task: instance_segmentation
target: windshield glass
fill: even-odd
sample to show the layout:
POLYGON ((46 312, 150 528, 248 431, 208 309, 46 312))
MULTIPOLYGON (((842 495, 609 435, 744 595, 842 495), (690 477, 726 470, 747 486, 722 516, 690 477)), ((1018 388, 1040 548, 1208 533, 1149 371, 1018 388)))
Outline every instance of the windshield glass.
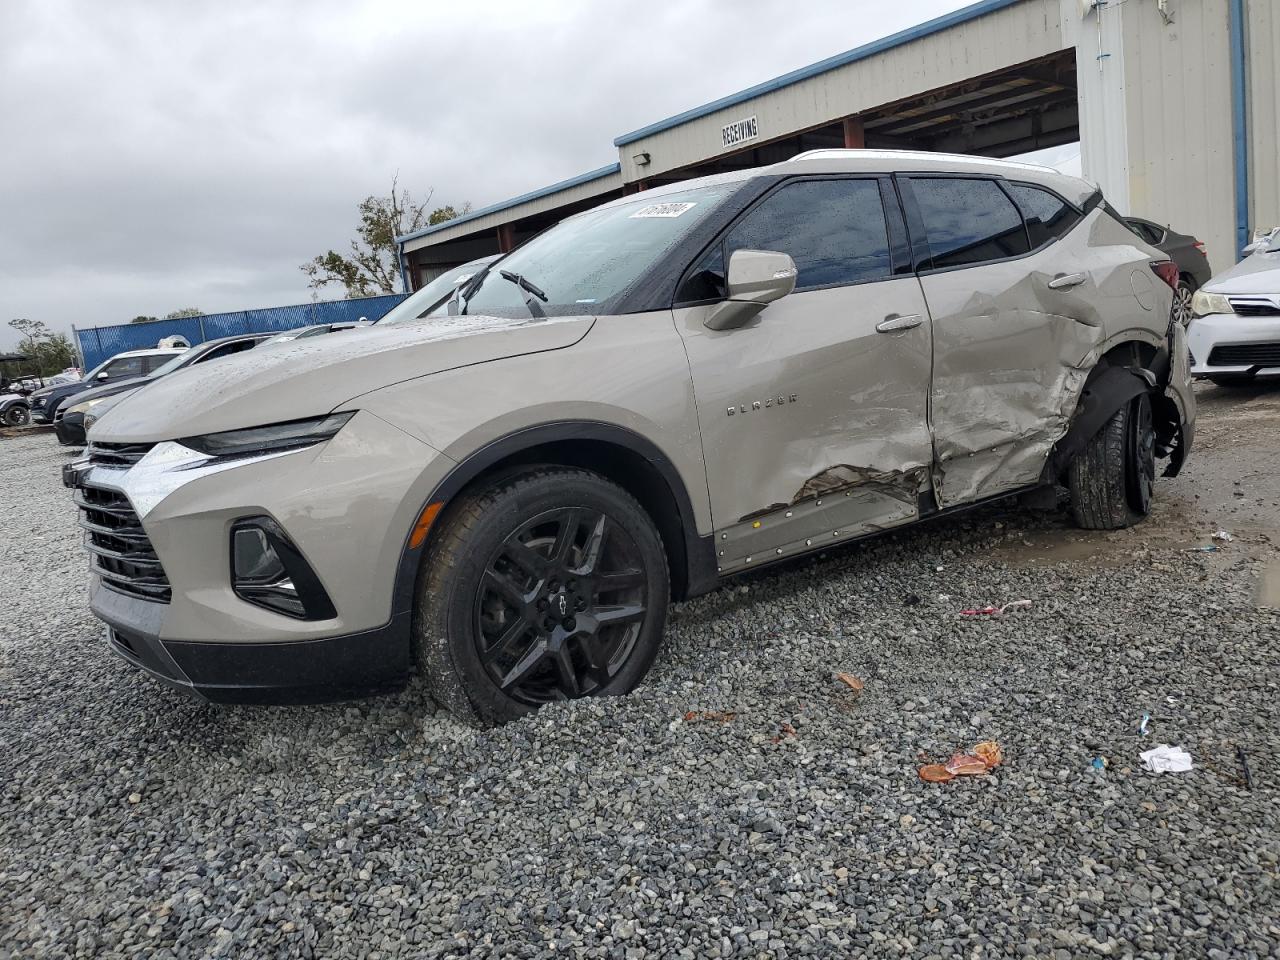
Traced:
MULTIPOLYGON (((538 305, 547 316, 599 313, 601 306, 624 291, 740 184, 722 182, 654 198, 638 197, 632 202, 596 209, 568 219, 526 243, 501 261, 501 270, 521 277, 547 295, 538 305)), ((504 279, 497 269, 491 271, 465 304, 466 313, 522 318, 532 314, 525 302, 530 295, 520 284, 504 279)), ((434 317, 446 312, 442 306, 431 312, 434 317)))
POLYGON ((168 361, 153 371, 148 378, 156 378, 170 373, 186 364, 195 354, 199 352, 199 346, 189 348, 189 349, 173 357, 168 361))
POLYGON ((447 271, 408 297, 376 322, 380 325, 392 325, 418 319, 427 315, 431 308, 451 294, 455 287, 465 283, 490 263, 499 258, 495 255, 473 261, 447 271))

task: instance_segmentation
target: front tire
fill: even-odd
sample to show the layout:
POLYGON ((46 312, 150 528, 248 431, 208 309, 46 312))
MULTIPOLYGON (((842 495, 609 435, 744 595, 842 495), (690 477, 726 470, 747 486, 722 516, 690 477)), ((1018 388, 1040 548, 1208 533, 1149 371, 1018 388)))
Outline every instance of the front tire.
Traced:
POLYGON ((19 427, 27 425, 30 421, 30 416, 27 408, 19 404, 12 407, 4 413, 3 421, 6 426, 13 427, 19 427))
POLYGON ((660 537, 645 510, 625 491, 591 471, 547 466, 497 482, 452 504, 442 517, 425 556, 419 580, 413 630, 415 656, 435 700, 468 723, 487 725, 514 720, 548 702, 588 696, 620 695, 631 691, 648 671, 660 647, 670 589, 666 558, 660 537))
POLYGON ((1150 396, 1144 392, 1126 404, 1105 424, 1071 463, 1067 477, 1073 515, 1077 524, 1086 529, 1118 529, 1136 524, 1149 515, 1155 479, 1155 433, 1150 396))
POLYGON ((1192 298, 1196 288, 1196 284, 1189 276, 1183 275, 1174 293, 1172 311, 1173 319, 1182 324, 1184 328, 1188 325, 1192 318, 1192 298))

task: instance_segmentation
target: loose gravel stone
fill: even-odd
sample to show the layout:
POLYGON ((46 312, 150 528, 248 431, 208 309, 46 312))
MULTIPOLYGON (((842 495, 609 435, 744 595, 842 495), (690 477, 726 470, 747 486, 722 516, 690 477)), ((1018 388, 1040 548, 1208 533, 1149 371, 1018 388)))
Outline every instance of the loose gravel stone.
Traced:
MULTIPOLYGON (((1214 446, 1214 418, 1206 417, 1187 475, 1157 485, 1158 513, 1138 531, 1084 535, 1056 514, 1002 504, 759 573, 673 609, 664 652, 643 687, 627 698, 559 704, 498 730, 461 728, 417 691, 356 704, 281 708, 214 707, 183 698, 114 658, 85 604, 86 561, 58 468, 71 457, 43 433, 0 443, 0 957, 496 957, 1099 956, 1265 957, 1280 954, 1280 765, 1280 621, 1257 601, 1257 582, 1276 550, 1246 528, 1245 517, 1194 499, 1214 477, 1250 474, 1234 443, 1214 446), (986 738, 1001 742, 1006 762, 991 775, 936 785, 919 781, 916 768, 986 738), (1136 755, 1159 741, 1184 746, 1196 760, 1191 773, 1153 775, 1136 755), (1184 552, 1189 531, 1231 521, 1238 541, 1213 554, 1184 552), (1026 598, 1034 605, 999 618, 960 618, 959 609, 1026 598), (1244 788, 1234 746, 1246 748, 1255 786, 1244 788), (840 670, 866 681, 860 697, 832 678, 840 670), (683 719, 701 710, 734 712, 730 722, 683 719), (1143 712, 1152 714, 1151 735, 1137 733, 1143 712)), ((1273 480, 1249 478, 1255 522, 1277 528, 1273 480)), ((1259 435, 1276 451, 1276 419, 1260 418, 1259 435)))

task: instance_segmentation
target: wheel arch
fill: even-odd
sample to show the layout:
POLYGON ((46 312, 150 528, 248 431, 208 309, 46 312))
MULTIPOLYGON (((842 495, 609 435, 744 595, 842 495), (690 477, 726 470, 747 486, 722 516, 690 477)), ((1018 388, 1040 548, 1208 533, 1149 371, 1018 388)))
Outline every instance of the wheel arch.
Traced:
POLYGON ((1104 341, 1099 348, 1101 355, 1087 376, 1075 413, 1065 434, 1057 441, 1047 462, 1045 481, 1060 482, 1071 461, 1106 422, 1125 404, 1144 392, 1150 392, 1156 410, 1163 412, 1163 396, 1158 387, 1160 377, 1166 374, 1168 367, 1167 347, 1163 338, 1142 327, 1120 332, 1104 341))
MULTIPOLYGON (((459 497, 478 487, 536 466, 572 466, 594 471, 630 493, 649 514, 661 536, 671 575, 671 595, 677 601, 709 590, 717 578, 712 538, 699 536, 693 504, 682 478, 670 459, 650 440, 627 428, 599 421, 560 421, 524 428, 491 441, 459 462, 434 488, 421 506, 442 503, 441 513, 459 497)), ((394 611, 411 610, 421 561, 436 532, 434 525, 419 545, 414 548, 410 531, 406 531, 394 596, 394 611)))

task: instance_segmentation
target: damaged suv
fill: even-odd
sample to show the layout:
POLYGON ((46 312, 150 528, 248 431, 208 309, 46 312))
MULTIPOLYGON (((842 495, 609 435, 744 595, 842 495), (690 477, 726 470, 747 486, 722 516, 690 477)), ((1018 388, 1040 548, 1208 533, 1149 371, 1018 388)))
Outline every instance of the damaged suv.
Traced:
POLYGON ((1065 485, 1076 520, 1087 528, 1123 528, 1148 514, 1158 458, 1175 474, 1191 447, 1194 411, 1183 326, 1170 322, 1177 268, 1132 233, 1090 184, 1037 166, 927 153, 830 150, 624 197, 568 219, 478 272, 426 316, 345 338, 316 338, 181 372, 125 400, 93 426, 86 458, 67 467, 91 556, 91 603, 118 654, 169 683, 217 702, 282 702, 366 695, 403 685, 416 664, 437 700, 470 721, 502 722, 551 700, 630 691, 656 658, 669 600, 696 595, 739 572, 1015 493, 1065 485))

